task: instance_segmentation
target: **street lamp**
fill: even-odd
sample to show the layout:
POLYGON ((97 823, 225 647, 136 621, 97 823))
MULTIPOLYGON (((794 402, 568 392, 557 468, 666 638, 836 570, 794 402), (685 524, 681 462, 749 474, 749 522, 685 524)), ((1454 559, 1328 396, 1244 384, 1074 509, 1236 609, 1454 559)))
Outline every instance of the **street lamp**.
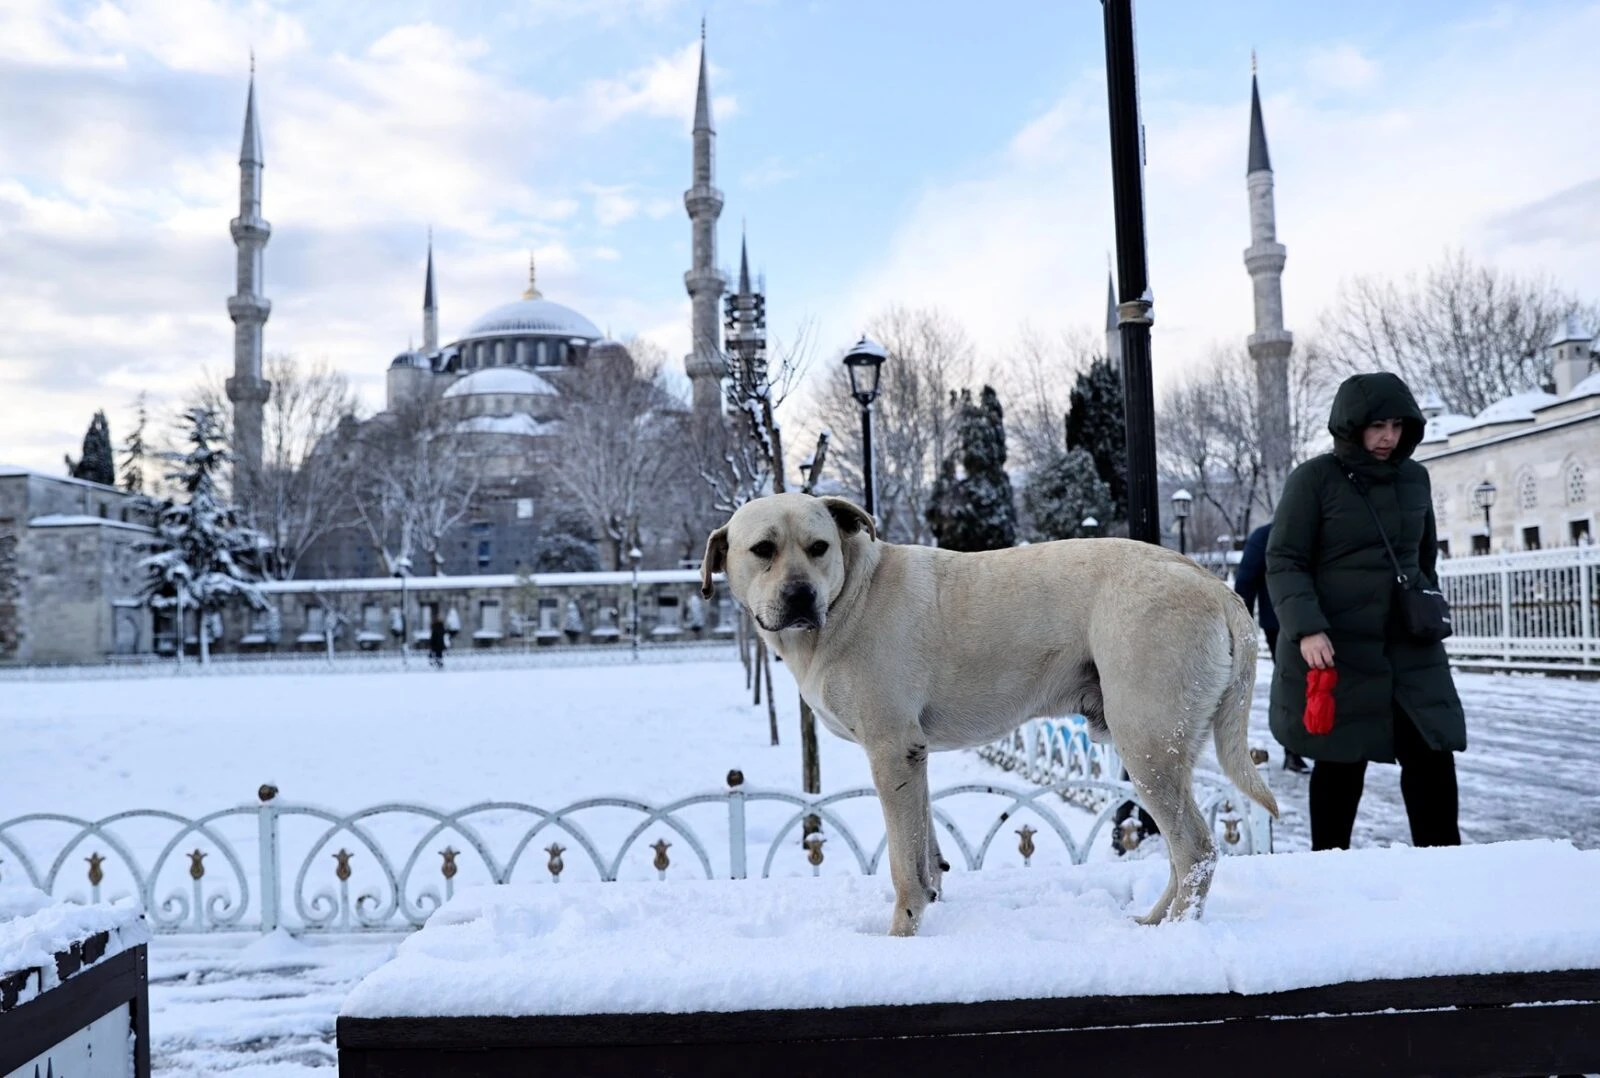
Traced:
POLYGON ((843 358, 850 379, 852 395, 861 406, 863 427, 863 456, 864 507, 869 517, 875 518, 875 488, 872 439, 872 405, 878 395, 882 363, 888 358, 885 348, 864 335, 843 358))
POLYGON ((410 645, 407 598, 407 582, 412 563, 410 557, 400 557, 392 561, 392 574, 400 580, 401 600, 401 651, 403 667, 408 666, 408 653, 410 645))
POLYGON ((1489 550, 1492 535, 1491 522, 1491 508, 1494 503, 1497 491, 1496 487, 1491 481, 1485 480, 1476 486, 1473 491, 1473 500, 1475 505, 1483 511, 1485 523, 1485 553, 1489 550))
POLYGON ((1193 497, 1191 493, 1185 489, 1178 489, 1171 497, 1173 512, 1179 528, 1180 554, 1186 554, 1186 523, 1191 511, 1193 497))
POLYGON ((640 640, 639 583, 639 567, 643 557, 643 553, 636 543, 629 549, 627 556, 632 570, 632 659, 637 662, 640 640))
POLYGON ((1080 530, 1087 536, 1092 536, 1094 530, 1098 528, 1099 524, 1098 520, 1092 514, 1083 519, 1080 526, 1080 530))

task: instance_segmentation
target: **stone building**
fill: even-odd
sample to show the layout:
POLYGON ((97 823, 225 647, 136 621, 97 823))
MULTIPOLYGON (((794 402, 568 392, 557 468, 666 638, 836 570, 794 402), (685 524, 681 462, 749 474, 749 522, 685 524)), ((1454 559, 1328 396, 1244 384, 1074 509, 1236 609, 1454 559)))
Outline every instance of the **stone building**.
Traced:
POLYGON ((1474 417, 1448 413, 1435 394, 1428 394, 1422 403, 1429 421, 1426 434, 1414 457, 1429 469, 1434 493, 1437 528, 1443 553, 1455 555, 1536 549, 1593 542, 1597 531, 1596 508, 1600 501, 1600 380, 1593 331, 1569 319, 1547 345, 1552 379, 1547 389, 1514 394, 1490 405, 1474 417), (1485 483, 1493 486, 1493 496, 1487 515, 1476 492, 1485 483))
POLYGON ((73 663, 102 661, 112 655, 131 655, 152 648, 151 614, 136 599, 143 578, 136 564, 144 556, 139 547, 152 533, 139 502, 116 488, 77 479, 45 475, 22 469, 0 468, 0 663, 73 663))

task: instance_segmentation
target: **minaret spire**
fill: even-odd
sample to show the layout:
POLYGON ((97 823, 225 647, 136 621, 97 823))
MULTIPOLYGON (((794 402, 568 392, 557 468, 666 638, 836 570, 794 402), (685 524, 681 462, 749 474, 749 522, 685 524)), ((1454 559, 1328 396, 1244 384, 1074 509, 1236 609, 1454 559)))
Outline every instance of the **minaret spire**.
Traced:
POLYGON ((529 268, 528 285, 521 297, 526 300, 537 300, 543 298, 536 285, 536 269, 534 252, 530 248, 529 257, 529 268))
POLYGON ((1281 276, 1286 262, 1286 248, 1276 239, 1274 182, 1262 116, 1254 52, 1252 56, 1251 110, 1247 177, 1252 241, 1243 256, 1254 287, 1255 332, 1247 338, 1247 347, 1255 366, 1259 404, 1258 425, 1269 502, 1274 504, 1291 464, 1288 359, 1293 347, 1293 335, 1284 328, 1281 276))
POLYGON ((723 195, 714 185, 714 151, 715 137, 710 106, 706 47, 703 20, 701 50, 693 132, 692 186, 685 192, 684 201, 691 224, 693 265, 685 276, 685 284, 692 301, 691 352, 685 359, 685 368, 693 386, 693 405, 697 416, 720 416, 723 403, 722 380, 727 375, 727 363, 722 353, 718 311, 727 284, 717 267, 716 225, 723 206, 723 195))
POLYGON ((263 250, 271 234, 270 224, 261 217, 261 195, 264 160, 258 122, 254 86, 254 61, 253 52, 240 155, 240 210, 229 226, 237 249, 236 292, 228 301, 228 313, 235 324, 234 375, 226 381, 226 393, 234 407, 235 497, 248 507, 252 488, 261 468, 263 408, 272 387, 262 376, 263 328, 272 307, 263 294, 263 250))
POLYGON ((425 355, 431 355, 438 349, 437 330, 437 311, 431 226, 428 232, 427 262, 423 303, 423 351, 425 355))
POLYGON ((1108 284, 1105 325, 1106 354, 1114 369, 1120 372, 1122 368, 1122 355, 1120 325, 1115 283, 1112 273, 1108 266, 1108 284))

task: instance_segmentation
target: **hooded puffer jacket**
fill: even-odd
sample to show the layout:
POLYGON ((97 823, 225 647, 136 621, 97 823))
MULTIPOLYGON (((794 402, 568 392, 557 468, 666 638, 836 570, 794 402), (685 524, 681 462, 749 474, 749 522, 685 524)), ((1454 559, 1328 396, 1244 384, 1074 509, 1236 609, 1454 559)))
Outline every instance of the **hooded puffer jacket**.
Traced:
POLYGON ((1436 531, 1428 472, 1410 457, 1423 436, 1425 421, 1406 383, 1390 373, 1351 376, 1338 388, 1328 422, 1335 449, 1300 465, 1289 476, 1275 514, 1267 550, 1267 585, 1282 628, 1271 690, 1270 724, 1282 746, 1316 760, 1393 762, 1393 705, 1399 703, 1432 748, 1459 751, 1466 748, 1465 720, 1442 643, 1416 644, 1401 631, 1394 616, 1395 573, 1362 491, 1366 491, 1405 573, 1436 588, 1436 531), (1303 726, 1307 666, 1297 645, 1300 639, 1324 631, 1332 643, 1337 674, 1334 727, 1327 735, 1310 735, 1303 726), (1402 419, 1403 436, 1388 460, 1379 460, 1364 449, 1361 432, 1369 423, 1392 418, 1402 419))

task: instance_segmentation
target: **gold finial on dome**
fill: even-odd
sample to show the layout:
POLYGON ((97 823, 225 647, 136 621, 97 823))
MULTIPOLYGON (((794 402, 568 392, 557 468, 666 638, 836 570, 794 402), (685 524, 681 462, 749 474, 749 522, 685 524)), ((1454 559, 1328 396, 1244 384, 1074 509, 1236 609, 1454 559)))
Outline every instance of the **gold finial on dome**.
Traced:
POLYGON ((526 300, 534 300, 541 299, 542 295, 536 287, 536 271, 534 255, 530 249, 528 286, 521 297, 526 300))

